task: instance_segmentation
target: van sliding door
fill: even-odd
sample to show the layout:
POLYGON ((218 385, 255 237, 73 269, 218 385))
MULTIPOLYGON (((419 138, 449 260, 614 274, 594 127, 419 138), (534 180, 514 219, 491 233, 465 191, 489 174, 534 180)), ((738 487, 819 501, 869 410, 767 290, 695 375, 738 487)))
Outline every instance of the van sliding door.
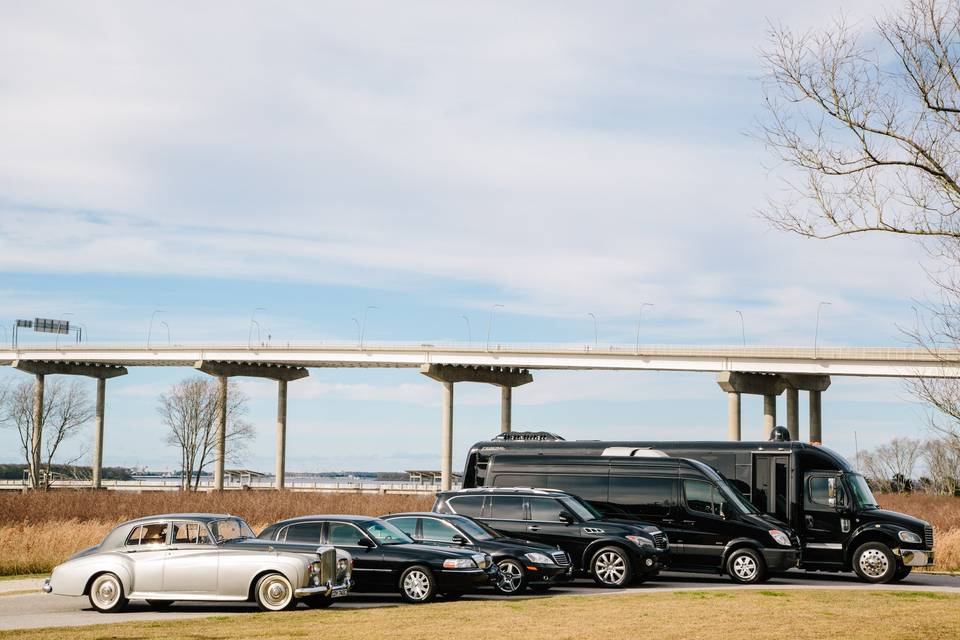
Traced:
POLYGON ((751 501, 761 512, 770 514, 785 522, 790 522, 791 511, 790 490, 790 456, 781 454, 753 453, 753 471, 751 501))

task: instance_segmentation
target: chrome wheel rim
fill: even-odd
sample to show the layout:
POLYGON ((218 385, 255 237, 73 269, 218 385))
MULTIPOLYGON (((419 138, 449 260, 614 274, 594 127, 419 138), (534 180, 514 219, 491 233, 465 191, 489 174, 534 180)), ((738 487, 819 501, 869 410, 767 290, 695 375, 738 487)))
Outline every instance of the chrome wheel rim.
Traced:
POLYGON ((430 579, 425 573, 419 570, 412 570, 406 574, 404 578, 403 587, 404 592, 410 600, 420 601, 425 600, 430 592, 430 579))
POLYGON ((98 608, 108 609, 116 605, 121 596, 122 588, 117 578, 111 575, 102 575, 97 578, 91 587, 90 593, 98 608))
POLYGON ((626 574, 626 564, 624 558, 618 553, 612 551, 608 551, 599 555, 594 562, 594 567, 595 573, 603 583, 607 584, 616 585, 621 584, 626 574))
POLYGON ((758 572, 758 565, 756 561, 752 556, 744 554, 736 558, 733 563, 733 572, 738 578, 745 581, 749 581, 754 579, 758 572))
POLYGON ((879 578, 886 574, 889 568, 889 561, 886 554, 877 549, 868 549, 861 554, 858 563, 862 572, 869 577, 874 579, 879 578))
POLYGON ((523 573, 521 567, 514 562, 510 561, 502 561, 498 566, 500 576, 498 585, 498 589, 505 593, 513 593, 518 590, 523 579, 523 573))
POLYGON ((293 597, 292 589, 288 581, 283 576, 275 575, 262 580, 258 590, 259 599, 265 608, 272 610, 280 610, 288 606, 293 597))

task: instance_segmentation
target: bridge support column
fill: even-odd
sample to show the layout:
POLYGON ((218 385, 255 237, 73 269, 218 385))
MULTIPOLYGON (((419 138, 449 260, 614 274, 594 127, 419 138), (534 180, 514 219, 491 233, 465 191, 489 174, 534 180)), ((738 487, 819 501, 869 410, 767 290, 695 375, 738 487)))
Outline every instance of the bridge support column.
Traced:
POLYGON ((459 382, 476 382, 501 386, 501 433, 511 431, 512 407, 512 388, 532 382, 532 375, 527 370, 499 367, 481 367, 435 364, 425 364, 420 367, 420 373, 443 384, 443 403, 441 457, 441 489, 448 490, 453 484, 452 461, 453 398, 453 384, 459 382))
POLYGON ((216 425, 215 442, 214 477, 214 491, 220 491, 224 489, 226 429, 228 404, 228 377, 221 375, 218 379, 217 421, 216 425))
POLYGON ((30 487, 34 489, 40 489, 40 459, 43 422, 44 395, 45 377, 44 373, 35 373, 35 379, 31 437, 30 442, 29 477, 30 487))
POLYGON ((284 489, 285 481, 285 460, 286 438, 287 416, 287 386, 288 384, 286 380, 278 380, 278 403, 276 433, 275 487, 278 491, 284 489))
POLYGON ((813 444, 822 444, 822 422, 821 391, 811 390, 809 393, 809 441, 813 444))
POLYGON ((786 388, 786 395, 787 428, 790 434, 791 441, 795 441, 799 440, 799 423, 798 390, 794 388, 786 388))
POLYGON ((763 407, 764 415, 764 428, 763 439, 769 438, 769 434, 776 425, 776 395, 770 394, 765 394, 764 397, 763 407))
POLYGON ((512 424, 512 387, 504 385, 506 386, 501 386, 501 433, 507 433, 511 432, 512 424))
POLYGON ((96 405, 94 427, 94 451, 92 465, 92 487, 95 489, 100 489, 102 485, 103 432, 104 426, 105 398, 105 392, 106 378, 97 378, 96 405))
POLYGON ((728 441, 741 441, 741 396, 739 392, 728 392, 728 441))
POLYGON ((444 381, 442 385, 442 423, 441 446, 441 490, 445 491, 450 489, 452 485, 452 450, 453 428, 454 394, 454 383, 444 381))

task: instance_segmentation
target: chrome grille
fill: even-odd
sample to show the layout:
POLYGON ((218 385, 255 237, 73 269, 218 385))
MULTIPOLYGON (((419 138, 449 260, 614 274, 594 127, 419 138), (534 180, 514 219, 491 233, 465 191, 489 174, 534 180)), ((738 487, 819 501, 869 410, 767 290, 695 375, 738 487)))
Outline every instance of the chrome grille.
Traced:
POLYGON ((653 536, 654 543, 656 548, 663 549, 667 548, 667 537, 662 533, 654 533, 653 536))
POLYGON ((570 566, 570 559, 566 552, 560 551, 553 551, 551 555, 555 563, 559 566, 570 566))
POLYGON ((320 552, 321 574, 321 578, 320 582, 324 583, 335 578, 337 571, 337 553, 335 548, 329 547, 320 552))
POLYGON ((934 535, 932 526, 926 525, 924 531, 924 537, 925 545, 927 549, 932 549, 934 545, 934 535))

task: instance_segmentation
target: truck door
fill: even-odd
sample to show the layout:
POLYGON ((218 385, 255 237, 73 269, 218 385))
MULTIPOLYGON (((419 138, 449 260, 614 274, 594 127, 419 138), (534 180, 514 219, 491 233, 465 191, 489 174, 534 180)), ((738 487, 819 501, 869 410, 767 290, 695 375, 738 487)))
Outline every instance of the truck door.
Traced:
POLYGON ((803 534, 804 544, 803 555, 804 563, 843 565, 843 551, 851 530, 851 519, 845 508, 849 501, 839 475, 832 471, 814 471, 804 474, 803 495, 803 534))
POLYGON ((751 501, 761 512, 772 515, 785 523, 791 523, 790 477, 790 456, 781 454, 753 453, 753 471, 751 501))

